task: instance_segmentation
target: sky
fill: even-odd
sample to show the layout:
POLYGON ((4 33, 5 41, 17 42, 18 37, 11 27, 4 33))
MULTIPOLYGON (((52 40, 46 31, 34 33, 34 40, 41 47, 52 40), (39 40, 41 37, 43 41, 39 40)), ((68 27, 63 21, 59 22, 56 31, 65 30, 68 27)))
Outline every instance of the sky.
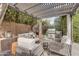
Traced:
POLYGON ((42 19, 45 20, 51 21, 50 22, 51 25, 54 24, 54 20, 58 17, 53 17, 49 18, 42 19))
POLYGON ((58 17, 52 17, 47 19, 49 20, 51 25, 54 24, 54 20, 58 17))

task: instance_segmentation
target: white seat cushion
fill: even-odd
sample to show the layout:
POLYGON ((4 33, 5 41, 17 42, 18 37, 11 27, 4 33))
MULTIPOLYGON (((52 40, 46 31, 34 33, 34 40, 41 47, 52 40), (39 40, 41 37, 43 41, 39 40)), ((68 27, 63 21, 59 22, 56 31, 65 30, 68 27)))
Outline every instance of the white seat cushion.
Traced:
POLYGON ((18 39, 18 46, 30 49, 35 46, 35 41, 37 40, 33 39, 32 39, 21 37, 19 38, 18 39))

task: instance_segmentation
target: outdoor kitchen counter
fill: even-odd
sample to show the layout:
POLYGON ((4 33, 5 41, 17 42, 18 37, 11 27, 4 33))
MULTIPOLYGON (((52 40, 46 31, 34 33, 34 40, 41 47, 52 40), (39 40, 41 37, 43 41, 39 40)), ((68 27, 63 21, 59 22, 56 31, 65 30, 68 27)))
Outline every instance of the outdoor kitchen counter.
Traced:
POLYGON ((10 38, 0 38, 0 54, 4 54, 5 51, 9 51, 10 50, 11 51, 12 42, 15 42, 17 37, 12 37, 10 38))
POLYGON ((6 54, 3 52, 10 50, 11 48, 11 46, 12 40, 7 38, 0 38, 0 54, 6 54))

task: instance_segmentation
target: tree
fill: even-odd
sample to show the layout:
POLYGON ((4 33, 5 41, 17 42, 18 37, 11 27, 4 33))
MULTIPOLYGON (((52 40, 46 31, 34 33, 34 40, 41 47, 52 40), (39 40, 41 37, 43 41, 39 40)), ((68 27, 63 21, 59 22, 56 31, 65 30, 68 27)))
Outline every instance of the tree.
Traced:
POLYGON ((37 18, 29 15, 26 13, 24 13, 20 11, 15 10, 15 9, 10 6, 9 6, 5 14, 4 21, 12 22, 24 24, 31 25, 32 26, 36 24, 37 22, 37 18))
MULTIPOLYGON (((49 26, 49 23, 46 19, 45 21, 41 21, 42 23, 42 33, 45 34, 46 34, 46 32, 49 26)), ((39 25, 37 24, 33 26, 33 31, 37 33, 39 33, 39 25)))
POLYGON ((62 34, 65 35, 67 34, 67 23, 66 16, 61 16, 55 19, 55 24, 54 22, 56 30, 58 31, 62 31, 62 34))
POLYGON ((7 22, 14 21, 16 20, 16 14, 17 16, 16 10, 15 10, 11 7, 9 6, 5 14, 4 20, 2 21, 9 21, 7 22))
POLYGON ((43 21, 42 22, 42 26, 43 34, 46 34, 46 32, 48 28, 50 25, 49 21, 47 20, 43 21))

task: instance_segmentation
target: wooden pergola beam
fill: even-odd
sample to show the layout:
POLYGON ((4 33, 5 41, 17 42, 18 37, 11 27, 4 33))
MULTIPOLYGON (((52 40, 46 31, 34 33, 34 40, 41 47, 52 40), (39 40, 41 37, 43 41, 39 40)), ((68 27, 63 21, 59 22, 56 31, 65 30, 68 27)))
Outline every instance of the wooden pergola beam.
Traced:
POLYGON ((0 16, 0 25, 1 25, 5 15, 8 5, 9 4, 3 3, 1 9, 3 10, 0 11, 1 15, 0 16))

